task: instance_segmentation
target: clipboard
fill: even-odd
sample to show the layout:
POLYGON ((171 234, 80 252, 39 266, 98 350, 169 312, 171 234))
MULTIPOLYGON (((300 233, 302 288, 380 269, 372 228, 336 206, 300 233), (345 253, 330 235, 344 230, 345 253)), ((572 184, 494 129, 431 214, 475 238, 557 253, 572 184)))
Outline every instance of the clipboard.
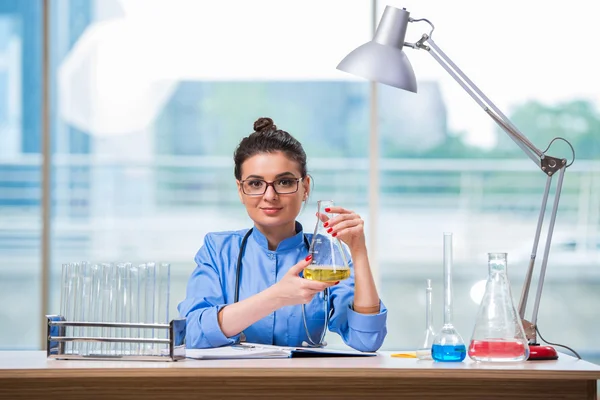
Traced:
POLYGON ((362 357, 377 356, 376 352, 362 352, 354 350, 344 350, 321 348, 295 347, 278 346, 244 342, 239 344, 215 348, 199 349, 186 349, 186 358, 200 360, 246 359, 262 359, 291 358, 328 357, 362 357))

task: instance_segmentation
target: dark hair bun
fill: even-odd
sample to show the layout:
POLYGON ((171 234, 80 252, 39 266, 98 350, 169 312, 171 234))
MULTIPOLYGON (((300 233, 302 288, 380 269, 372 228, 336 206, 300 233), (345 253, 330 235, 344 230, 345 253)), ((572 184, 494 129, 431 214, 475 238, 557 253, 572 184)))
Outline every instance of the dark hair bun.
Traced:
POLYGON ((254 131, 259 132, 267 132, 271 130, 276 130, 276 127, 272 119, 267 117, 261 117, 254 122, 254 131))

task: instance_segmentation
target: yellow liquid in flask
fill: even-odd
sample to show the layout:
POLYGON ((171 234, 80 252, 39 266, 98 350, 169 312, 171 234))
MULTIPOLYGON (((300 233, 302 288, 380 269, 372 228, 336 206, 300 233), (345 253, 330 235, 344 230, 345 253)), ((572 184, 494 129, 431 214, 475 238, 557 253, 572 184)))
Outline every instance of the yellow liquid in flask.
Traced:
POLYGON ((324 282, 340 281, 350 277, 350 268, 348 267, 319 266, 315 265, 315 266, 311 265, 303 270, 304 278, 324 282))

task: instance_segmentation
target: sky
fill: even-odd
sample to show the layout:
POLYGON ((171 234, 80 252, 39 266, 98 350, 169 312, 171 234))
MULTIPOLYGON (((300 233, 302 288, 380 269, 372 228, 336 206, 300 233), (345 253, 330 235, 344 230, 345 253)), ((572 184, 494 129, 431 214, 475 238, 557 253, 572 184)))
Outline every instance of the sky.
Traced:
MULTIPOLYGON (((99 89, 94 93, 97 115, 89 116, 89 107, 74 120, 110 121, 111 108, 119 106, 122 111, 126 102, 137 104, 137 109, 122 113, 133 119, 122 123, 133 129, 160 110, 178 80, 361 80, 335 68, 346 54, 371 38, 371 0, 233 0, 225 2, 189 0, 104 0, 96 2, 96 11, 100 19, 87 30, 61 66, 61 85, 70 101, 64 112, 78 113, 80 79, 90 79, 90 72, 81 73, 81 68, 90 68, 99 89), (137 93, 125 93, 127 86, 137 93), (115 98, 124 100, 119 105, 115 98)), ((413 18, 427 18, 435 25, 434 40, 445 52, 506 115, 512 107, 533 99, 551 104, 576 98, 600 103, 600 81, 595 77, 600 66, 589 51, 600 35, 593 27, 600 8, 600 1, 574 0, 567 3, 551 0, 506 0, 502 2, 431 0, 378 1, 379 14, 388 5, 407 9, 413 18)), ((405 48, 419 81, 430 80, 439 81, 448 110, 449 128, 455 132, 465 131, 467 143, 488 148, 495 143, 495 124, 427 52, 405 48)), ((413 42, 430 29, 425 23, 410 23, 406 40, 413 42)))
MULTIPOLYGON (((600 2, 577 0, 567 2, 535 0, 491 2, 483 1, 406 0, 381 2, 398 7, 406 7, 413 18, 426 18, 433 22, 436 28, 433 35, 435 42, 491 100, 498 107, 507 114, 513 106, 535 99, 549 104, 553 104, 575 98, 589 99, 599 105, 600 99, 600 80, 596 78, 600 63, 588 50, 599 38, 600 34, 594 26, 600 9, 600 2)), ((486 147, 494 144, 495 124, 447 73, 435 61, 422 52, 414 55, 407 52, 420 79, 438 80, 449 111, 449 125, 451 129, 468 131, 468 143, 486 147)), ((546 144, 535 144, 543 149, 546 144)))

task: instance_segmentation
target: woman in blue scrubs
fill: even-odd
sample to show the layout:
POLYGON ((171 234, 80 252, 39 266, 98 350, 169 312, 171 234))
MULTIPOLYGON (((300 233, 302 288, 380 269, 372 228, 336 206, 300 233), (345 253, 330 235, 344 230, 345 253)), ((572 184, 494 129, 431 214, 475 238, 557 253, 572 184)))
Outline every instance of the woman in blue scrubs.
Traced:
POLYGON ((330 211, 337 215, 330 220, 323 219, 330 233, 345 243, 350 251, 351 277, 343 281, 326 283, 302 278, 300 272, 311 263, 308 248, 312 234, 306 233, 296 219, 310 192, 310 178, 307 173, 306 155, 300 143, 287 132, 277 129, 270 118, 260 118, 254 124, 254 132, 240 142, 234 154, 235 174, 240 199, 255 226, 250 230, 208 233, 205 237, 203 245, 195 256, 196 267, 188 281, 186 297, 178 306, 179 314, 187 320, 186 345, 190 348, 205 348, 229 345, 244 339, 249 342, 287 346, 299 346, 318 342, 324 329, 326 300, 330 315, 328 329, 339 334, 347 345, 361 351, 375 351, 379 349, 387 333, 386 326, 387 310, 379 298, 369 264, 362 219, 355 213, 340 207, 333 207, 330 211), (305 303, 306 327, 304 321, 302 307, 305 303))

